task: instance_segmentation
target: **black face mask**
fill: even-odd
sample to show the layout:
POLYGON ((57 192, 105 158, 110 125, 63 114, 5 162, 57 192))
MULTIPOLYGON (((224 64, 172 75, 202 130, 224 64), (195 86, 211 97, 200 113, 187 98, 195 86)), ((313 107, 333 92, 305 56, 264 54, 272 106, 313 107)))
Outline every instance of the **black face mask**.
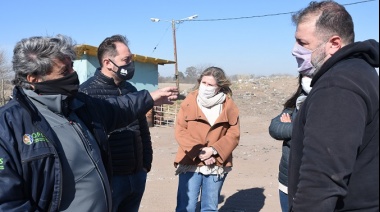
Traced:
POLYGON ((134 63, 133 61, 129 63, 126 65, 120 66, 116 65, 113 61, 109 59, 111 63, 112 62, 118 69, 117 72, 115 72, 120 79, 125 80, 129 80, 133 78, 135 70, 134 63))
POLYGON ((59 94, 68 96, 69 97, 73 97, 78 92, 79 86, 79 81, 77 73, 74 70, 74 72, 63 77, 58 79, 50 80, 36 83, 32 84, 34 85, 34 91, 39 94, 42 95, 55 95, 59 94))

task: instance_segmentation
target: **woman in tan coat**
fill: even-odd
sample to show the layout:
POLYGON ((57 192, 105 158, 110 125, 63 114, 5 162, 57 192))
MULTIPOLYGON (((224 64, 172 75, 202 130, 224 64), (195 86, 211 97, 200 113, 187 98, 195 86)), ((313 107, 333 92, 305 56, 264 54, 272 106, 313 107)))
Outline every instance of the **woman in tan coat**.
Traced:
POLYGON ((175 174, 179 175, 179 181, 177 195, 177 212, 183 211, 190 212, 195 211, 199 195, 201 203, 201 211, 218 211, 218 200, 223 183, 228 173, 232 167, 232 153, 238 144, 240 137, 239 110, 231 98, 232 94, 230 87, 231 83, 227 78, 223 70, 217 67, 212 67, 205 69, 198 79, 196 90, 189 94, 183 102, 177 116, 175 128, 175 136, 179 146, 174 164, 177 169, 175 174))

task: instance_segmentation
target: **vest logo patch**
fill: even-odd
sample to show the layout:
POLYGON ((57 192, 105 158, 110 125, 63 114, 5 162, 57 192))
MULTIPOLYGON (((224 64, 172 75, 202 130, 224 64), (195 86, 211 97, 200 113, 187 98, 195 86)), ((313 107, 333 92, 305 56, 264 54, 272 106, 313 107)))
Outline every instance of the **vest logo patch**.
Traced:
POLYGON ((32 143, 44 142, 48 142, 48 141, 45 136, 41 133, 40 132, 36 132, 31 134, 26 134, 23 136, 23 140, 24 144, 29 145, 34 144, 32 143))
POLYGON ((0 171, 5 169, 4 168, 3 158, 0 158, 0 171))

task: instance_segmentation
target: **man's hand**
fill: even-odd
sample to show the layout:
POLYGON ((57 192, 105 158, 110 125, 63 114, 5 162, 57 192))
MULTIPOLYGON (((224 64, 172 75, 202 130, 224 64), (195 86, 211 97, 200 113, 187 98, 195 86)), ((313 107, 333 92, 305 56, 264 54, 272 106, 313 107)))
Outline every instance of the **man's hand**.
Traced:
POLYGON ((154 101, 154 105, 158 106, 164 104, 173 104, 172 100, 173 101, 176 100, 178 96, 178 88, 176 87, 165 87, 149 93, 154 101))

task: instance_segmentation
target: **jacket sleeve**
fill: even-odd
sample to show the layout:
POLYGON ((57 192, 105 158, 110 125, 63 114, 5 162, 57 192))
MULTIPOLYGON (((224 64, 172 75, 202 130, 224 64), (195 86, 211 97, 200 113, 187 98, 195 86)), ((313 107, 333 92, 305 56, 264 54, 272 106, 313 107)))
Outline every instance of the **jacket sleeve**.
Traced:
POLYGON ((179 145, 179 146, 185 153, 188 157, 194 161, 197 159, 201 148, 206 146, 201 144, 201 142, 196 139, 193 138, 190 133, 188 128, 188 124, 185 117, 184 113, 184 109, 182 105, 176 117, 175 134, 175 136, 176 140, 179 145))
POLYGON ((271 136, 273 138, 277 140, 287 140, 291 139, 293 124, 291 123, 285 123, 280 120, 282 114, 287 113, 291 115, 293 111, 290 109, 284 109, 279 115, 272 119, 269 128, 269 133, 271 136))
POLYGON ((142 142, 143 152, 143 167, 149 172, 151 169, 153 157, 153 152, 151 139, 151 135, 149 129, 149 128, 146 117, 144 116, 139 119, 140 131, 141 138, 142 142))
POLYGON ((226 133, 226 134, 221 137, 217 142, 212 145, 216 150, 218 154, 217 160, 221 163, 223 164, 232 154, 233 150, 237 147, 240 139, 240 121, 238 116, 237 118, 237 122, 233 124, 231 124, 226 133))
POLYGON ((144 90, 132 93, 121 96, 107 98, 106 100, 92 98, 92 106, 97 107, 97 111, 102 118, 104 123, 105 130, 109 133, 116 129, 124 127, 131 123, 137 119, 144 116, 153 106, 154 102, 150 95, 148 91, 144 90))
POLYGON ((0 211, 48 211, 49 206, 53 206, 52 201, 53 186, 49 177, 54 174, 53 166, 45 165, 47 166, 41 166, 41 164, 50 164, 55 158, 47 156, 38 158, 26 161, 21 162, 20 155, 24 153, 18 153, 18 149, 14 143, 15 140, 11 138, 9 134, 1 133, 0 138, 0 211), (30 177, 24 180, 23 174, 30 177))
POLYGON ((346 196, 347 192, 348 182, 353 171, 359 148, 363 139, 366 122, 367 111, 365 102, 359 95, 349 90, 335 87, 331 88, 324 88, 317 91, 312 96, 313 100, 312 104, 307 104, 307 108, 303 107, 301 110, 305 109, 306 116, 306 120, 298 120, 304 122, 304 134, 302 156, 296 193, 293 199, 293 211, 334 211, 337 204, 338 198, 346 196))
POLYGON ((0 139, 0 177, 1 175, 0 184, 0 211, 30 211, 32 208, 31 202, 27 199, 24 193, 24 189, 22 185, 22 177, 19 173, 17 169, 20 168, 16 164, 12 159, 13 158, 10 153, 5 147, 3 139, 3 134, 0 139))

